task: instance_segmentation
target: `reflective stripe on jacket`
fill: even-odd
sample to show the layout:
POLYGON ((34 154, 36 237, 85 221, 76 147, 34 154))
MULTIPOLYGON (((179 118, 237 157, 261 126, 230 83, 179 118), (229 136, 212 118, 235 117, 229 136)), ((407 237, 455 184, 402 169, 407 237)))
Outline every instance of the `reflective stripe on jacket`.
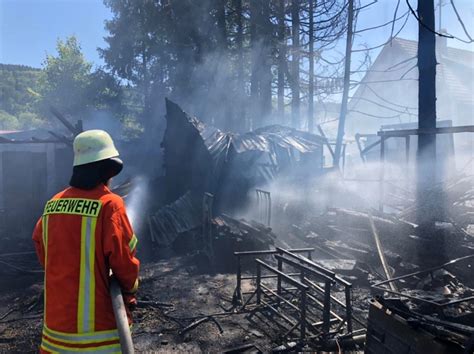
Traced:
POLYGON ((78 352, 111 353, 120 352, 119 340, 109 292, 109 276, 111 269, 125 293, 134 293, 138 286, 139 261, 135 257, 137 241, 127 216, 123 200, 102 185, 90 191, 69 188, 58 194, 46 204, 43 215, 38 222, 33 233, 33 238, 38 257, 45 270, 44 289, 44 324, 41 347, 41 352, 80 353, 78 352))

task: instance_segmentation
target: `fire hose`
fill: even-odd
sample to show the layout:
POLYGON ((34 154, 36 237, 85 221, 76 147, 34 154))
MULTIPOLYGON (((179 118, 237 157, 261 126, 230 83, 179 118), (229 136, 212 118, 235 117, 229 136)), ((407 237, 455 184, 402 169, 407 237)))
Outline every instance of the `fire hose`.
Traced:
POLYGON ((114 314, 119 335, 120 342, 122 354, 134 354, 134 349, 129 325, 125 305, 123 299, 122 292, 119 284, 115 277, 112 277, 110 283, 110 291, 111 295, 114 314))

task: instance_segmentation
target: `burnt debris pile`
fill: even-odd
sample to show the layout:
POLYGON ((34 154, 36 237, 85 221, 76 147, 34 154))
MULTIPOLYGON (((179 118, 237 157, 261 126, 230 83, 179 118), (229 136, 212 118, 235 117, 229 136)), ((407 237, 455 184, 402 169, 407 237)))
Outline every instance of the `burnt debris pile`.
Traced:
MULTIPOLYGON (((346 189, 343 175, 324 166, 323 148, 329 144, 325 138, 279 126, 264 127, 245 134, 226 133, 210 126, 187 114, 171 101, 167 101, 167 128, 162 142, 165 174, 161 181, 166 188, 163 205, 148 214, 148 224, 151 242, 157 249, 170 248, 181 253, 196 254, 195 265, 203 264, 218 272, 237 272, 237 285, 233 294, 231 313, 244 314, 251 325, 266 333, 274 345, 286 350, 290 348, 332 350, 341 345, 348 350, 369 342, 368 350, 375 352, 392 345, 376 336, 381 333, 389 339, 391 331, 404 337, 403 330, 413 337, 426 335, 441 348, 462 350, 474 330, 472 314, 473 287, 472 272, 474 241, 473 177, 464 174, 452 177, 441 186, 433 186, 433 195, 437 196, 442 188, 445 208, 432 229, 419 228, 417 221, 420 205, 406 189, 385 187, 385 212, 373 209, 364 198, 362 190, 346 189), (288 252, 292 247, 303 247, 302 251, 288 252)), ((413 345, 407 340, 404 346, 413 345)))
POLYGON ((199 250, 208 257, 209 263, 219 265, 219 270, 229 269, 229 261, 233 251, 249 249, 267 249, 274 244, 276 237, 269 228, 271 212, 271 202, 268 191, 257 190, 279 177, 290 178, 294 180, 305 179, 309 165, 317 172, 322 172, 324 139, 315 135, 285 127, 273 125, 242 134, 228 133, 212 127, 189 115, 173 102, 167 100, 166 129, 162 143, 164 166, 164 205, 151 212, 148 219, 148 223, 151 241, 158 249, 171 247, 175 250, 199 250), (260 217, 241 218, 236 216, 249 208, 256 190, 260 217))
POLYGON ((429 234, 416 225, 417 205, 408 201, 400 212, 386 213, 367 208, 360 210, 341 208, 329 208, 319 215, 306 217, 303 222, 291 225, 288 230, 290 239, 305 247, 313 247, 315 251, 314 262, 348 279, 359 289, 366 289, 366 298, 354 298, 353 310, 368 318, 367 351, 374 354, 393 347, 395 338, 408 338, 402 341, 403 347, 432 352, 463 352, 474 332, 474 296, 472 270, 474 263, 473 206, 472 202, 473 182, 472 176, 461 175, 450 181, 444 189, 448 206, 446 214, 437 222, 429 234), (420 344, 409 338, 417 338, 428 346, 419 349, 420 344), (370 310, 367 314, 367 301, 374 298, 370 305, 370 310))

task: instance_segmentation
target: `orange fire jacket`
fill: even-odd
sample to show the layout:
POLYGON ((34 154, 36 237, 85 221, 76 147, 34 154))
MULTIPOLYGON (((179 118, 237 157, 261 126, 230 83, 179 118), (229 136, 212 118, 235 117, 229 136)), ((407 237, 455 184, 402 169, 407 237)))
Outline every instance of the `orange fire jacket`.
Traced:
POLYGON ((109 276, 111 270, 119 282, 124 293, 134 294, 138 286, 139 261, 135 257, 137 240, 127 216, 123 200, 112 192, 103 184, 92 190, 82 190, 75 188, 68 188, 55 196, 46 204, 43 215, 38 222, 33 233, 33 239, 39 260, 45 271, 44 286, 44 321, 41 348, 41 352, 102 352, 106 353, 120 352, 119 339, 109 291, 109 276))

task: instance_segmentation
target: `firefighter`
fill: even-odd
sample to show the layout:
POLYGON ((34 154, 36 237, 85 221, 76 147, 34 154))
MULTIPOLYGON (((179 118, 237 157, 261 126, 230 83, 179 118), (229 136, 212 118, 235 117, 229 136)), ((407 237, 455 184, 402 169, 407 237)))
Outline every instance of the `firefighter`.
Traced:
MULTIPOLYGON (((74 155, 73 171, 70 183, 70 187, 59 193, 46 203, 43 214, 35 227, 33 238, 38 258, 45 271, 44 284, 44 316, 42 338, 40 353, 54 352, 101 353, 120 352, 119 336, 116 326, 109 289, 110 273, 117 279, 122 289, 125 303, 131 306, 136 302, 134 295, 138 286, 139 260, 135 257, 137 240, 127 216, 123 200, 109 189, 110 180, 122 170, 123 164, 109 134, 101 130, 90 130, 77 135, 73 143, 74 155)), ((128 310, 129 323, 131 324, 131 316, 128 310)))

